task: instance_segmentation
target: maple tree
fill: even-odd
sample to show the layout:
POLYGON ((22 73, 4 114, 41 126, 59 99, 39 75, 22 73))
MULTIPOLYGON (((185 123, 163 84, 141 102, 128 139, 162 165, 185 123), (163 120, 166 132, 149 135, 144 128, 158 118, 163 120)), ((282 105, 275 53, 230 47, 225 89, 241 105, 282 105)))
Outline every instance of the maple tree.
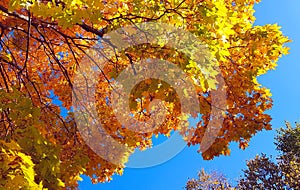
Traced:
MULTIPOLYGON (((75 188, 81 174, 89 175, 94 183, 108 181, 114 173, 121 174, 128 157, 135 148, 145 149, 152 146, 151 135, 163 134, 169 135, 172 130, 182 130, 177 126, 182 120, 180 100, 173 87, 161 80, 143 81, 136 86, 130 100, 130 111, 140 122, 149 120, 150 105, 153 98, 164 100, 167 111, 166 118, 159 127, 152 131, 139 133, 125 128, 118 121, 106 98, 113 91, 111 87, 113 80, 128 66, 134 62, 148 57, 167 60, 177 65, 193 79, 200 108, 200 112, 193 112, 193 117, 201 117, 189 139, 188 145, 201 144, 206 128, 214 119, 211 94, 218 90, 226 93, 226 109, 222 110, 223 121, 214 143, 202 155, 204 159, 210 159, 221 154, 230 155, 229 143, 233 141, 239 142, 240 148, 244 149, 254 134, 262 129, 271 130, 270 115, 263 113, 272 107, 271 92, 257 81, 257 77, 276 67, 279 57, 289 52, 285 44, 290 41, 281 33, 279 25, 254 26, 254 5, 259 0, 228 0, 138 1, 122 0, 118 1, 70 0, 1 0, 0 5, 0 47, 1 121, 0 126, 1 148, 1 156, 7 164, 13 162, 14 167, 6 168, 0 174, 11 177, 5 179, 18 180, 21 186, 38 188, 42 186, 50 189, 75 188), (98 80, 96 96, 98 115, 107 133, 128 148, 118 163, 112 163, 98 155, 85 143, 79 132, 72 110, 73 81, 80 68, 85 68, 84 59, 89 58, 87 52, 101 40, 106 40, 109 46, 109 39, 105 39, 105 34, 124 26, 150 21, 160 23, 167 23, 191 33, 207 46, 220 70, 220 74, 208 69, 213 78, 204 80, 191 57, 196 56, 191 53, 186 55, 167 46, 163 40, 156 44, 143 44, 129 48, 120 52, 114 52, 114 57, 109 60, 98 80), (69 110, 65 117, 62 113, 62 107, 69 110), (60 107, 54 100, 56 97, 63 103, 60 107), (224 84, 220 85, 220 78, 224 78, 224 84), (142 106, 138 100, 143 100, 142 106), (214 88, 209 88, 215 83, 214 88)), ((109 154, 109 148, 105 150, 109 154)))

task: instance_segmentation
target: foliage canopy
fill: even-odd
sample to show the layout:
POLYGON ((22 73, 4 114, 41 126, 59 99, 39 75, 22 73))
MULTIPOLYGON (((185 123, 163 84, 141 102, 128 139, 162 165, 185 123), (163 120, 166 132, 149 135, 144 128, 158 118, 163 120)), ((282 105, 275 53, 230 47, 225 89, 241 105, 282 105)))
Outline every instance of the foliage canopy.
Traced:
MULTIPOLYGON (((18 180, 18 185, 27 187, 57 189, 64 187, 76 188, 81 173, 90 176, 95 183, 108 181, 114 173, 122 174, 125 163, 131 152, 127 153, 121 164, 113 164, 98 156, 85 144, 78 131, 72 110, 72 83, 78 68, 83 67, 82 59, 87 55, 87 51, 109 32, 126 25, 150 21, 169 24, 183 29, 192 33, 205 43, 215 58, 221 73, 216 74, 216 79, 222 77, 225 81, 223 90, 226 94, 226 110, 222 110, 224 119, 219 134, 213 145, 201 155, 206 159, 210 159, 221 154, 230 155, 229 143, 233 141, 239 142, 240 148, 244 149, 252 136, 262 129, 271 130, 271 117, 264 112, 272 107, 271 92, 257 81, 257 77, 276 67, 279 57, 288 53, 288 48, 283 45, 290 40, 281 33, 279 25, 252 26, 255 20, 253 6, 259 0, 170 0, 156 1, 150 0, 144 1, 122 0, 117 1, 75 0, 1 0, 0 5, 0 116, 1 160, 1 175, 7 177, 0 179, 0 184, 6 185, 14 182, 6 180, 18 180), (63 108, 68 110, 66 117, 61 113, 63 108), (62 102, 62 106, 57 105, 56 97, 62 102)), ((197 81, 200 76, 193 62, 176 51, 168 49, 164 43, 128 48, 127 53, 117 52, 113 59, 109 60, 99 80, 97 101, 99 106, 98 113, 110 135, 133 150, 137 148, 144 149, 152 146, 151 137, 158 134, 169 135, 172 130, 179 130, 177 126, 181 119, 179 98, 169 85, 152 80, 151 89, 147 81, 139 84, 138 89, 131 100, 131 110, 134 116, 142 110, 147 110, 152 98, 165 99, 168 111, 166 119, 158 129, 147 133, 136 133, 123 127, 116 119, 111 108, 107 106, 104 98, 99 98, 102 93, 111 93, 110 84, 113 78, 132 62, 146 57, 163 58, 179 66, 197 81), (138 105, 137 98, 144 100, 144 105, 138 105)), ((217 89, 207 88, 209 80, 200 85, 195 84, 201 110, 194 117, 201 115, 201 120, 197 125, 187 145, 200 145, 207 126, 213 119, 211 112, 211 93, 217 89)), ((139 120, 148 120, 146 113, 139 120)))

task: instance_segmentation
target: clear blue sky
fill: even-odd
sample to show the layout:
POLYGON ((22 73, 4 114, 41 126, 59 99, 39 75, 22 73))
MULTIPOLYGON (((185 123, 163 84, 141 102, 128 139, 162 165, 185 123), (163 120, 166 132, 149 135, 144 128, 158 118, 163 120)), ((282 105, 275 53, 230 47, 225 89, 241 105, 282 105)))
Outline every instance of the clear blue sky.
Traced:
POLYGON ((258 79, 265 86, 271 89, 273 95, 274 105, 272 109, 268 112, 272 117, 273 131, 264 131, 259 133, 251 139, 250 146, 245 150, 239 150, 237 144, 231 144, 232 152, 230 156, 222 156, 210 161, 204 161, 197 152, 198 147, 192 147, 186 148, 174 158, 163 164, 149 168, 139 169, 125 168, 123 176, 113 176, 113 180, 109 183, 92 185, 89 179, 85 177, 83 182, 80 182, 80 189, 115 190, 178 190, 183 189, 188 178, 196 177, 198 171, 203 168, 208 171, 217 170, 223 173, 234 181, 240 176, 242 168, 245 168, 247 160, 262 152, 275 155, 277 154, 273 142, 276 128, 284 126, 284 121, 287 120, 292 122, 299 121, 300 115, 300 84, 300 63, 298 57, 300 50, 300 0, 287 0, 283 1, 277 0, 262 0, 261 4, 256 5, 256 11, 255 15, 257 19, 255 25, 261 25, 269 23, 278 23, 282 28, 283 32, 294 41, 288 45, 291 49, 290 54, 280 59, 277 69, 275 71, 271 71, 258 79))

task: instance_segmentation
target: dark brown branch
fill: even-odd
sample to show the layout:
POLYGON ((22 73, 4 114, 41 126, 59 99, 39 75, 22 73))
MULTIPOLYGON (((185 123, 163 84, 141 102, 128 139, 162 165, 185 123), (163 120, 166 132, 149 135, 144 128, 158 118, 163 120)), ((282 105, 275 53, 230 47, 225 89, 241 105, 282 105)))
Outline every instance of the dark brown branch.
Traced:
POLYGON ((28 11, 28 26, 27 31, 28 29, 27 33, 27 37, 26 52, 24 64, 22 68, 19 72, 20 73, 21 73, 26 69, 29 56, 29 50, 30 42, 30 38, 31 22, 30 11, 28 11))
MULTIPOLYGON (((8 93, 9 91, 9 87, 7 82, 6 79, 5 74, 4 76, 4 71, 2 69, 2 64, 0 64, 0 72, 4 82, 5 86, 7 90, 8 93)), ((2 59, 1 56, 0 59, 2 59)))

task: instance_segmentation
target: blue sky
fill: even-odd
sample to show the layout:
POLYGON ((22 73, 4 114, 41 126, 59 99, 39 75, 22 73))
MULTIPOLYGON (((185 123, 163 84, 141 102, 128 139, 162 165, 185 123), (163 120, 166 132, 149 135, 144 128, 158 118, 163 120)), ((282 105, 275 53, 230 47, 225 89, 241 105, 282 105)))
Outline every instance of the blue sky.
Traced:
POLYGON ((262 0, 262 2, 255 7, 256 11, 255 15, 257 19, 255 25, 262 25, 270 23, 277 23, 282 27, 282 31, 294 41, 287 46, 291 47, 290 54, 280 59, 277 69, 269 72, 258 79, 265 86, 271 89, 273 95, 274 105, 272 110, 268 111, 272 118, 273 131, 263 131, 253 137, 248 148, 244 151, 239 149, 237 144, 231 144, 232 151, 230 156, 220 156, 211 161, 204 161, 201 156, 197 151, 198 147, 187 147, 175 157, 163 164, 149 168, 138 169, 126 168, 122 176, 113 175, 113 179, 110 183, 92 185, 89 179, 85 177, 80 184, 80 189, 115 190, 178 190, 183 189, 188 178, 196 177, 197 173, 203 168, 208 171, 216 170, 222 172, 234 182, 241 174, 241 170, 245 168, 247 160, 262 152, 268 154, 277 155, 273 142, 274 142, 275 129, 284 126, 284 121, 287 120, 291 122, 299 121, 300 115, 300 84, 300 65, 298 59, 298 53, 300 50, 300 0, 287 0, 283 1, 275 0, 262 0))

